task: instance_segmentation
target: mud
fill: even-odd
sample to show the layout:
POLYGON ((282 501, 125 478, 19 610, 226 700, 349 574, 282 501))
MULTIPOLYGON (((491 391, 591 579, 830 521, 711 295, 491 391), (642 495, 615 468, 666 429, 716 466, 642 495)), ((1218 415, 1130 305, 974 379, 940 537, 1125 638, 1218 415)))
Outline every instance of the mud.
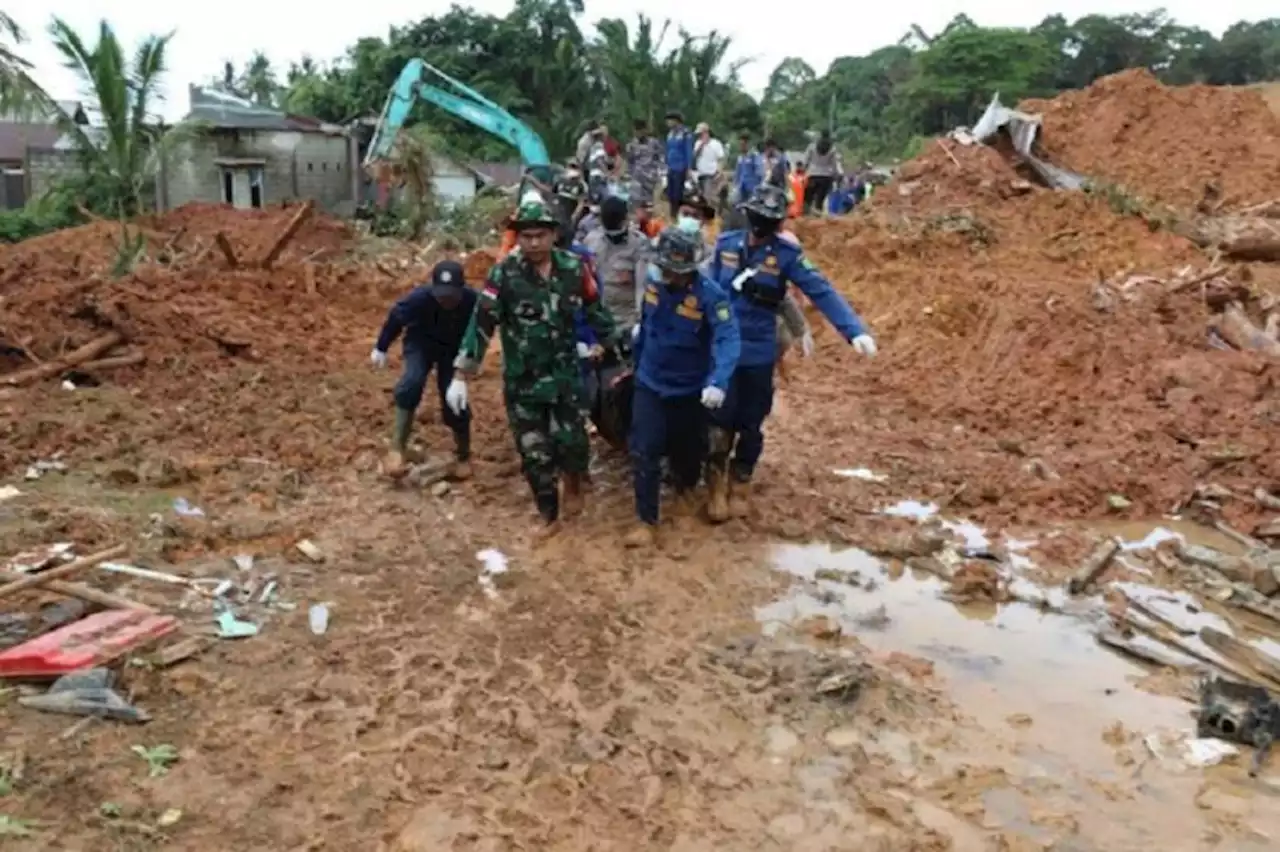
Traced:
MULTIPOLYGON (((1191 243, 1096 196, 1055 193, 1030 185, 994 150, 932 148, 878 196, 871 213, 798 227, 812 258, 869 319, 883 350, 874 361, 858 359, 815 314, 817 358, 788 360, 749 516, 715 529, 684 513, 665 518, 655 552, 626 552, 619 543, 633 516, 625 457, 598 448, 589 510, 546 545, 531 545, 532 510, 504 422, 495 360, 473 385, 475 478, 399 489, 378 478, 396 374, 368 368, 369 347, 392 299, 422 276, 434 255, 362 239, 318 216, 269 272, 252 266, 291 210, 248 215, 195 207, 142 223, 147 252, 130 274, 111 277, 120 226, 103 223, 0 250, 0 336, 9 348, 0 375, 54 359, 111 328, 147 361, 60 384, 58 377, 0 390, 0 472, 20 493, 0 503, 0 556, 70 540, 81 549, 123 540, 134 563, 203 577, 238 576, 228 557, 249 552, 278 574, 282 607, 252 610, 260 636, 222 643, 171 669, 128 663, 122 689, 155 717, 141 729, 32 714, 0 690, 0 814, 31 822, 14 849, 859 849, 870 850, 1264 848, 1280 830, 1239 764, 1195 770, 1178 761, 1189 722, 1185 677, 1137 668, 1094 646, 1085 627, 1115 602, 1090 599, 1055 616, 1022 606, 1029 582, 1060 582, 1103 533, 1135 540, 1173 511, 1194 509, 1246 531, 1270 515, 1251 495, 1280 483, 1275 365, 1260 355, 1215 349, 1206 331, 1210 300, 1202 290, 1168 288, 1182 270, 1210 264, 1191 243), (920 559, 968 547, 946 583, 908 574, 893 560, 920 559), (154 779, 133 747, 170 744, 180 759, 154 779), (852 544, 892 560, 887 568, 853 552, 806 549, 811 541, 852 544), (818 566, 840 574, 856 559, 860 582, 802 581, 818 566), (942 523, 887 510, 907 499, 935 505, 942 523), (245 262, 232 270, 211 245, 220 230, 245 262), (329 631, 312 635, 306 609, 329 603, 329 631), (24 479, 26 467, 55 456, 66 469, 24 479), (306 537, 325 553, 322 564, 303 560, 294 544, 306 537), (176 497, 202 507, 204 519, 176 516, 176 497), (1216 514, 1190 498, 1211 485, 1216 514), (772 571, 767 553, 781 540, 784 569, 772 571)), ((212 611, 165 586, 102 572, 86 579, 179 615, 192 633, 209 630, 212 611)), ((421 411, 413 450, 430 463, 447 457, 451 444, 430 394, 421 411)), ((1162 586, 1178 581, 1141 553, 1126 553, 1105 579, 1162 586)), ((1263 263, 1228 270, 1260 291, 1280 281, 1263 263)), ((34 613, 50 595, 26 594, 13 606, 34 613)), ((489 255, 473 253, 467 269, 478 275, 489 255)))

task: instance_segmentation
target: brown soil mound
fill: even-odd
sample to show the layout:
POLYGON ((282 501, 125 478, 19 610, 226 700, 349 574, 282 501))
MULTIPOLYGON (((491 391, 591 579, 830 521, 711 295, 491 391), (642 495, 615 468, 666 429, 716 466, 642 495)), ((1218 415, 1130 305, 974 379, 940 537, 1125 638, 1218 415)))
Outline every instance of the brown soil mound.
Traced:
MULTIPOLYGON (((939 148, 903 172, 941 177, 912 184, 912 194, 883 193, 890 205, 916 205, 912 216, 900 210, 841 222, 801 224, 800 233, 812 255, 863 313, 881 339, 883 354, 867 363, 832 345, 822 355, 836 358, 852 401, 845 406, 813 404, 807 427, 824 456, 847 454, 847 465, 889 466, 926 497, 951 501, 956 510, 1033 522, 1105 514, 1110 494, 1126 497, 1138 516, 1166 513, 1201 481, 1227 485, 1243 496, 1280 480, 1275 362, 1260 355, 1214 350, 1205 331, 1208 312, 1199 287, 1173 291, 1167 282, 1174 270, 1208 265, 1187 240, 1113 213, 1102 198, 1030 187, 999 197, 1017 178, 986 149, 961 149, 959 168, 939 148), (945 209, 967 190, 969 206, 945 209), (928 214, 929 200, 945 207, 928 214)), ((805 397, 829 397, 822 375, 809 372, 798 381, 805 397)), ((1258 517, 1250 499, 1232 509, 1242 523, 1258 517)), ((798 464, 817 464, 808 452, 794 458, 798 464)))
POLYGON ((345 224, 316 213, 308 219, 271 271, 255 265, 297 210, 239 211, 213 205, 193 205, 136 223, 146 238, 145 255, 129 274, 116 278, 107 273, 119 249, 120 224, 100 221, 0 250, 0 342, 0 381, 41 363, 56 362, 73 350, 114 329, 126 339, 104 356, 143 354, 145 364, 89 370, 75 382, 85 388, 100 380, 108 388, 128 388, 132 414, 144 420, 121 428, 84 419, 76 400, 49 407, 43 398, 57 392, 56 376, 5 391, 14 417, 4 419, 0 469, 30 463, 32 456, 73 443, 141 443, 149 436, 174 439, 200 450, 216 445, 248 455, 271 448, 296 462, 349 451, 328 441, 310 402, 325 395, 324 377, 351 366, 353 352, 368 351, 390 298, 412 283, 412 269, 390 274, 385 266, 303 261, 333 255, 351 239, 345 224), (222 231, 242 263, 232 269, 212 241, 222 231), (273 381, 279 393, 251 393, 252 385, 273 381))
POLYGON ((1197 203, 1212 183, 1228 208, 1280 198, 1280 120, 1257 90, 1196 85, 1175 88, 1163 85, 1146 70, 1130 70, 1099 79, 1084 90, 1068 91, 1049 101, 1033 100, 1022 103, 1019 109, 1044 116, 1042 146, 1053 162, 1098 179, 1118 183, 1145 198, 1185 209, 1197 203))

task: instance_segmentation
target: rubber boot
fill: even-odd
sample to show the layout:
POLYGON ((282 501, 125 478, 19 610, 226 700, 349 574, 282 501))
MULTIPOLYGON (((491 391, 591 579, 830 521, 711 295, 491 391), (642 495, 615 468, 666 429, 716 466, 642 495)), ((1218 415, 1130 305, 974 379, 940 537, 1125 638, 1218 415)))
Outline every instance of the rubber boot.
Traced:
POLYGON ((749 515, 752 484, 750 480, 742 479, 732 479, 729 491, 729 515, 734 518, 742 518, 749 515))
POLYGON ((383 473, 390 478, 397 479, 403 476, 406 472, 406 455, 409 437, 413 425, 414 411, 398 407, 395 410, 395 418, 391 446, 383 465, 383 473))
POLYGON ((708 497, 707 515, 710 521, 716 524, 723 523, 730 519, 729 504, 729 480, 728 463, 733 437, 732 432, 713 426, 709 431, 709 451, 705 474, 708 497))
POLYGON ((532 537, 535 544, 543 541, 555 535, 560 529, 560 503, 559 496, 554 490, 547 494, 536 494, 535 500, 540 517, 540 522, 533 531, 532 537))
POLYGON ((640 549, 652 547, 656 540, 656 532, 653 525, 639 521, 635 526, 623 539, 624 548, 633 549, 640 549))
POLYGON ((561 515, 566 518, 575 517, 581 513, 584 507, 583 486, 584 476, 580 473, 565 472, 563 476, 563 492, 561 502, 561 515))
POLYGON ((473 474, 472 467, 469 460, 470 456, 470 445, 469 436, 464 436, 460 434, 455 434, 455 460, 450 472, 450 478, 456 481, 462 481, 470 479, 473 474))

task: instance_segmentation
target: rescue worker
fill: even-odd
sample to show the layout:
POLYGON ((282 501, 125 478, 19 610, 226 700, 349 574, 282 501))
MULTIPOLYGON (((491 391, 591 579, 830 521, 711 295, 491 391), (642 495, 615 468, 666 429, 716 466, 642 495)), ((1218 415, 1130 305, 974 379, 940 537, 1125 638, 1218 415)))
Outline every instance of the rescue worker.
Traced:
POLYGON ((585 236, 583 243, 593 256, 603 303, 620 325, 629 328, 639 320, 642 287, 648 267, 650 243, 643 233, 628 221, 627 203, 619 197, 608 197, 600 205, 599 224, 585 236))
POLYGON ((651 204, 657 187, 661 179, 661 174, 664 164, 664 148, 662 143, 650 134, 648 122, 643 119, 637 119, 634 123, 634 139, 627 144, 625 157, 629 178, 629 196, 633 204, 637 205, 641 203, 651 204))
POLYGON ((743 227, 746 223, 738 207, 747 200, 764 179, 764 167, 761 155, 751 148, 749 135, 744 132, 739 136, 739 147, 730 195, 731 210, 726 216, 726 225, 735 229, 743 227))
POLYGON ((667 113, 666 118, 668 129, 665 153, 665 160, 667 168, 666 191, 671 218, 674 219, 678 213, 686 183, 694 166, 694 140, 679 111, 674 110, 667 113))
POLYGON ((561 218, 575 224, 586 214, 588 186, 576 164, 570 163, 568 167, 559 175, 553 185, 553 192, 561 218))
POLYGON ((650 240, 656 239, 664 227, 662 220, 654 217, 651 203, 642 200, 634 203, 635 217, 635 226, 650 240))
POLYGON ((464 479, 470 477, 470 411, 453 411, 445 402, 445 393, 454 376, 454 361, 477 302, 476 293, 466 286, 463 267, 457 261, 447 260, 436 264, 432 271, 430 286, 419 286, 397 302, 390 310, 371 353, 371 360, 376 369, 387 366, 389 348, 403 331, 404 369, 394 391, 395 417, 391 448, 384 464, 384 473, 394 478, 405 473, 405 457, 416 411, 420 403, 429 374, 434 367, 444 422, 454 435, 455 453, 454 478, 464 479))
POLYGON ((873 356, 877 348, 860 317, 806 257, 799 243, 781 237, 779 232, 786 215, 787 200, 783 189, 764 184, 744 204, 749 229, 724 233, 718 240, 711 262, 711 275, 730 295, 742 337, 742 351, 724 407, 712 412, 708 451, 707 480, 710 499, 708 514, 713 522, 722 522, 732 515, 745 515, 752 477, 764 447, 762 425, 773 407, 774 367, 777 356, 777 316, 791 283, 798 287, 847 341, 862 355, 873 356))
POLYGON ((703 248, 696 235, 671 227, 659 235, 655 259, 659 281, 648 280, 644 291, 642 316, 634 347, 636 370, 629 447, 632 455, 636 512, 640 524, 623 540, 628 548, 652 545, 659 518, 662 459, 668 457, 679 497, 686 500, 698 482, 705 446, 706 410, 715 410, 724 403, 740 352, 739 332, 729 297, 718 284, 698 273, 703 248))
MULTIPOLYGON (((594 277, 577 255, 554 247, 562 224, 546 203, 525 197, 513 222, 519 230, 519 248, 492 268, 465 333, 455 364, 464 378, 475 375, 495 332, 501 330, 504 392, 508 421, 542 522, 539 538, 557 531, 562 514, 569 517, 581 511, 590 455, 581 405, 583 392, 576 347, 575 314, 580 308, 602 344, 626 358, 629 334, 620 337, 610 314, 600 303, 594 277), (563 499, 557 489, 563 472, 563 499)), ((456 377, 446 390, 446 403, 457 414, 468 408, 468 388, 463 377, 456 377)))

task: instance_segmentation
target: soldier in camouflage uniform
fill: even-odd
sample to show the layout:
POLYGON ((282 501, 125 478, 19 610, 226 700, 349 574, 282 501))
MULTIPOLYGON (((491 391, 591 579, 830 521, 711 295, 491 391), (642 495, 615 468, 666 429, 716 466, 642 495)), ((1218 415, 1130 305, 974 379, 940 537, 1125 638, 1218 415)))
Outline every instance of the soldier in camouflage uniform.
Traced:
MULTIPOLYGON (((504 392, 509 424, 546 533, 555 531, 562 513, 569 517, 582 509, 582 492, 589 461, 589 445, 582 411, 583 393, 576 346, 575 313, 581 309, 600 341, 626 358, 629 333, 621 338, 612 317, 600 302, 594 279, 576 255, 553 247, 560 221, 543 202, 525 199, 512 222, 519 232, 519 248, 493 267, 465 333, 455 365, 461 376, 474 376, 496 331, 501 330, 504 392), (563 473, 563 505, 558 489, 559 473, 563 473)), ((467 407, 466 382, 457 377, 446 393, 446 402, 457 411, 467 407)))
POLYGON ((651 135, 646 121, 639 119, 634 124, 635 138, 627 144, 625 156, 629 177, 629 199, 634 205, 642 202, 651 204, 662 176, 665 152, 663 142, 651 135))

